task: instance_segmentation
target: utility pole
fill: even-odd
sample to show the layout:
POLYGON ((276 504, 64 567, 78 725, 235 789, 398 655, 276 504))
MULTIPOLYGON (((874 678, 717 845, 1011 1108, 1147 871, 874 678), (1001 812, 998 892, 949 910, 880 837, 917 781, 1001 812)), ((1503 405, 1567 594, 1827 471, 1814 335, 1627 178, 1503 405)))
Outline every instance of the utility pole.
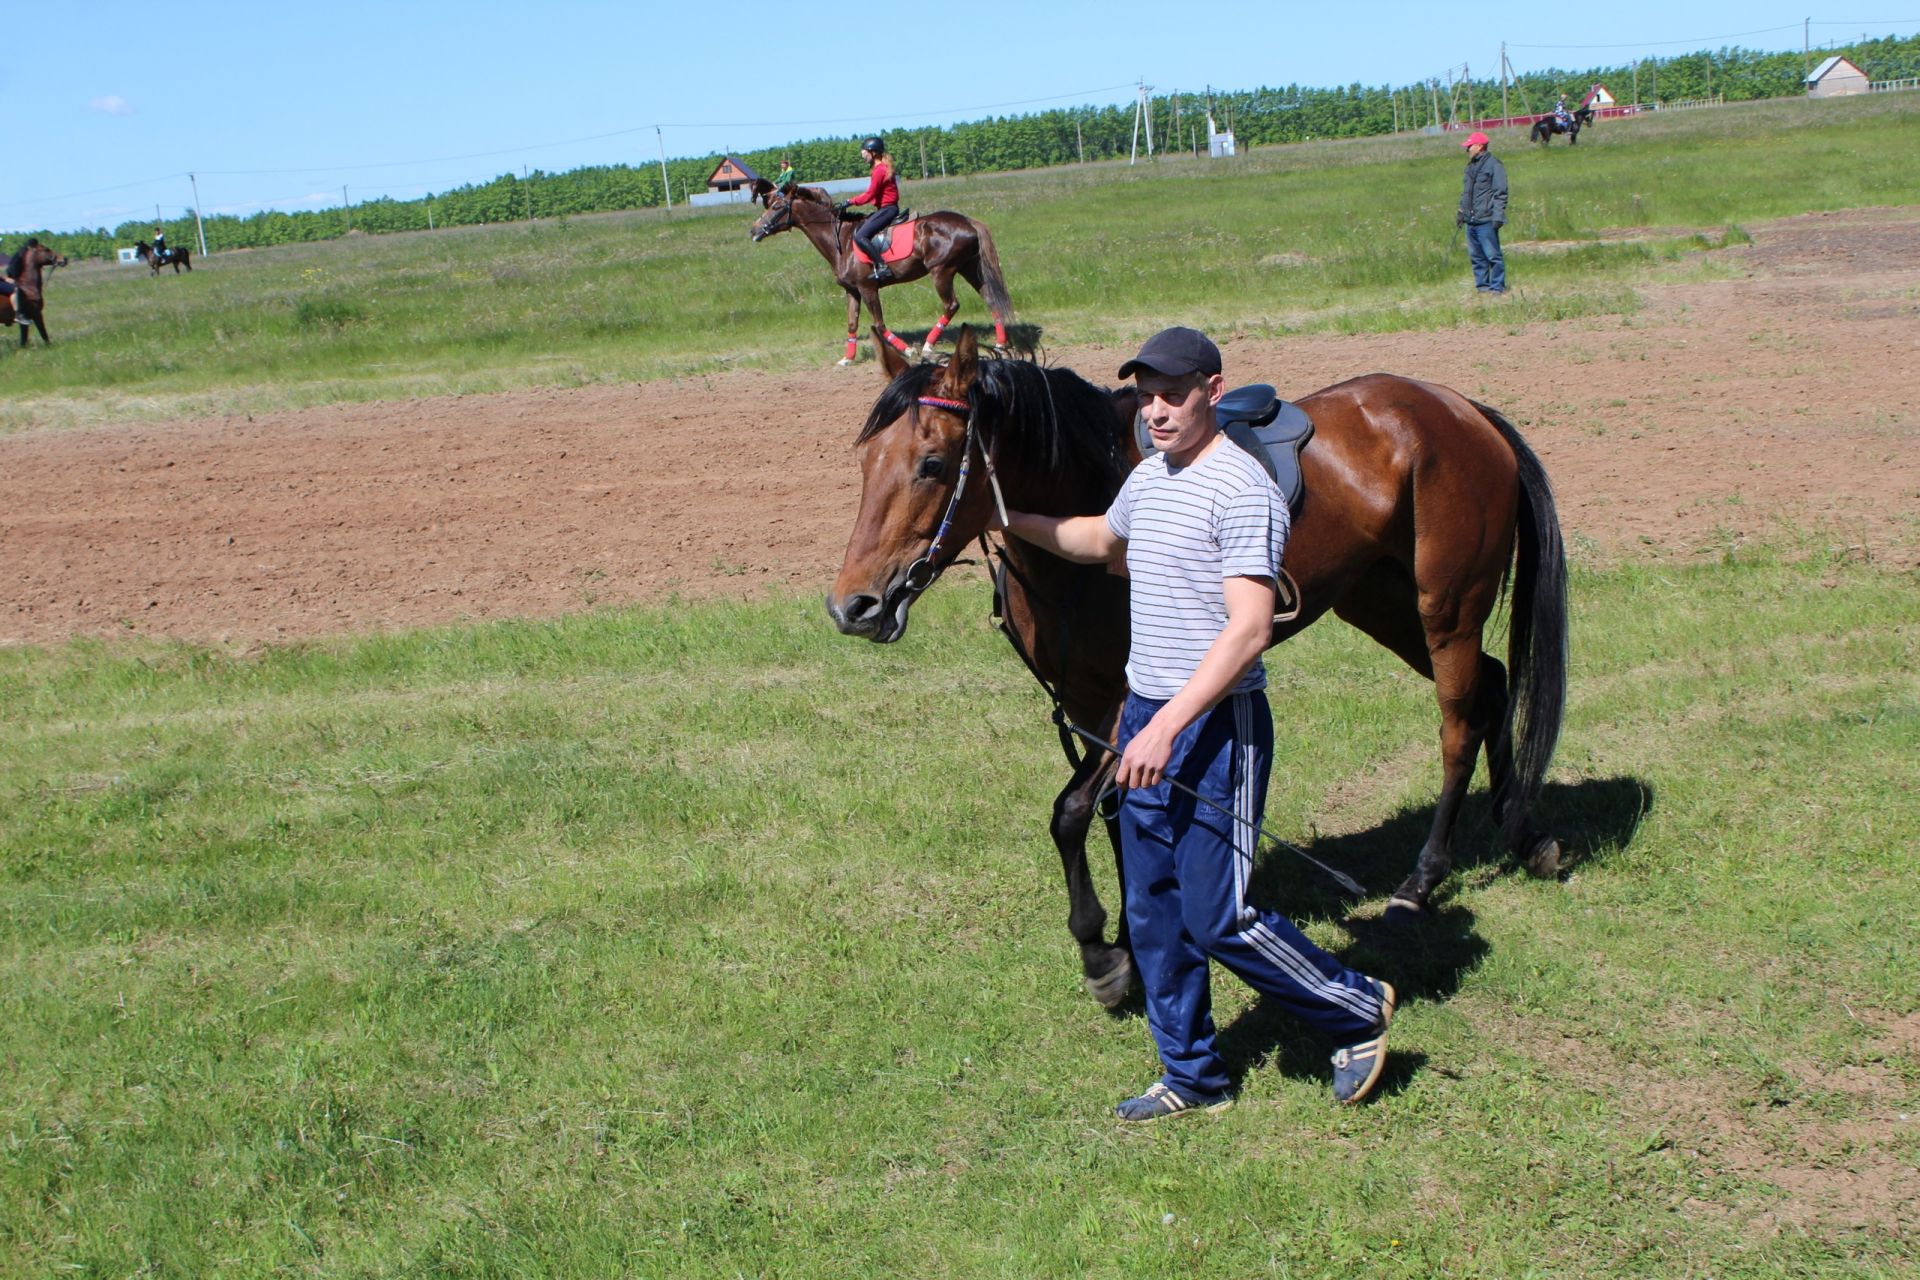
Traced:
POLYGON ((1810 50, 1810 17, 1803 19, 1803 61, 1805 69, 1802 76, 1810 76, 1811 71, 1810 50))
POLYGON ((1506 41, 1501 43, 1502 111, 1503 123, 1511 117, 1508 99, 1509 69, 1506 50, 1506 41))
POLYGON ((1136 162, 1142 122, 1144 118, 1148 159, 1153 160, 1154 150, 1150 101, 1150 96, 1153 86, 1146 85, 1143 78, 1138 84, 1138 92, 1134 125, 1132 149, 1130 153, 1130 165, 1136 162))
POLYGON ((531 200, 531 186, 528 166, 523 164, 523 182, 526 186, 526 206, 530 224, 534 221, 533 207, 531 200))
POLYGON ((919 139, 919 148, 922 173, 922 179, 925 180, 929 173, 925 147, 925 138, 923 134, 919 139))
POLYGON ((1083 131, 1081 121, 1076 114, 1075 124, 1076 128, 1076 144, 1079 163, 1085 164, 1083 131))
POLYGON ((663 185, 663 195, 666 209, 670 211, 672 207, 671 194, 665 157, 663 136, 660 127, 656 125, 656 136, 659 149, 660 163, 663 185))
POLYGON ((190 172, 189 176, 193 191, 196 226, 198 232, 199 248, 202 258, 207 257, 207 249, 203 223, 197 189, 197 180, 194 174, 190 172))
POLYGON ((348 197, 348 186, 344 183, 342 188, 343 196, 343 211, 345 218, 345 229, 347 233, 351 234, 351 209, 348 197))
POLYGON ((430 197, 426 202, 426 210, 429 227, 430 232, 434 230, 434 222, 432 201, 430 197))

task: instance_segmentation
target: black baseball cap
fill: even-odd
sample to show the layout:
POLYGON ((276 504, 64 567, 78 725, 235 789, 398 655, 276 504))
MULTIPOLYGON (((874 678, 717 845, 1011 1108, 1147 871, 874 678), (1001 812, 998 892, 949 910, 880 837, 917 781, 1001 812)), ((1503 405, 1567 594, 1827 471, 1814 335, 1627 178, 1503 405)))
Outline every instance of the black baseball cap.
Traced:
POLYGON ((1121 366, 1117 376, 1123 379, 1131 377, 1141 370, 1175 377, 1194 373, 1217 374, 1222 370, 1221 355, 1216 345, 1200 331, 1186 327, 1171 327, 1150 337, 1135 357, 1121 366))

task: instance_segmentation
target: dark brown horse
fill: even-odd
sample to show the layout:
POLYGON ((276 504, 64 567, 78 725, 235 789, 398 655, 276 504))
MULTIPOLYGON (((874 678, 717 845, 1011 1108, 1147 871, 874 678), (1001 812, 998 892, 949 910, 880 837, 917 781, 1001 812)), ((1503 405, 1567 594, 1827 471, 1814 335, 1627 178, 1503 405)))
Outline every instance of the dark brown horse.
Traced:
POLYGON ((842 365, 854 363, 860 312, 863 303, 885 341, 902 354, 912 354, 909 346, 886 329, 878 294, 883 286, 930 276, 943 308, 922 349, 929 354, 958 310, 952 282, 956 273, 973 286, 987 304, 994 319, 997 346, 1004 348, 1014 314, 990 232, 981 222, 958 213, 943 211, 917 215, 912 220, 914 242, 911 256, 889 262, 893 276, 883 284, 873 282, 871 265, 858 255, 852 239, 853 224, 841 221, 824 190, 807 186, 777 190, 765 178, 754 183, 753 198, 765 204, 765 213, 753 224, 750 235, 756 243, 773 234, 796 228, 802 231, 831 266, 836 281, 848 294, 848 333, 842 365))
MULTIPOLYGON (((1421 910, 1450 870, 1452 831, 1481 749, 1486 751, 1494 811, 1512 850, 1537 875, 1557 872, 1560 845, 1529 822, 1560 727, 1566 675, 1566 579, 1558 518, 1544 470, 1513 426, 1499 413, 1440 386, 1374 373, 1316 392, 1299 401, 1316 428, 1300 459, 1307 492, 1286 548, 1284 568, 1299 590, 1299 613, 1275 624, 1273 643, 1285 640, 1331 610, 1435 682, 1441 717, 1442 789, 1416 867, 1391 896, 1396 919, 1421 910), (1484 629, 1511 578, 1508 665, 1483 650, 1484 629)), ((981 359, 969 328, 948 365, 909 364, 875 338, 889 382, 856 442, 863 478, 859 513, 826 609, 841 632, 885 643, 904 635, 913 603, 964 546, 988 527, 994 479, 1012 509, 1060 515, 1102 513, 1138 456, 1131 430, 1132 392, 1107 393, 1067 370, 1007 359, 981 359)), ((1109 740, 1123 690, 1128 624, 1125 580, 1100 567, 1070 564, 1015 538, 1004 546, 1003 614, 1016 644, 1073 722, 1109 740)), ((1114 944, 1104 942, 1105 913, 1088 875, 1084 837, 1114 761, 1091 751, 1055 801, 1051 832, 1062 859, 1070 901, 1069 929, 1079 946, 1088 990, 1109 1007, 1124 997, 1132 974, 1123 924, 1114 944)))
POLYGON ((41 245, 33 244, 21 251, 21 270, 15 281, 15 292, 0 298, 0 325, 17 322, 20 327, 20 346, 27 347, 29 340, 29 325, 37 328, 44 344, 51 344, 44 322, 44 271, 68 265, 68 259, 41 245))
POLYGON ((143 241, 136 241, 136 252, 139 259, 148 263, 153 275, 157 275, 163 265, 173 265, 177 276, 183 266, 191 273, 190 250, 184 246, 157 250, 143 241))

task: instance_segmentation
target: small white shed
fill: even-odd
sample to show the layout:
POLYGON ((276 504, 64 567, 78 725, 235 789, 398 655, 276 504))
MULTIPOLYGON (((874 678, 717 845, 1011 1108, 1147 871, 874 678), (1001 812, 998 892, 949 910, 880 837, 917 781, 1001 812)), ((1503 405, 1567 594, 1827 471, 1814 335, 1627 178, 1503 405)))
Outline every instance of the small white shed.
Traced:
POLYGON ((1823 98, 1869 93, 1869 81, 1865 73, 1844 56, 1835 55, 1826 59, 1806 77, 1805 86, 1808 97, 1823 98))
POLYGON ((119 265, 135 265, 139 264, 138 249, 122 247, 117 250, 118 261, 119 265))

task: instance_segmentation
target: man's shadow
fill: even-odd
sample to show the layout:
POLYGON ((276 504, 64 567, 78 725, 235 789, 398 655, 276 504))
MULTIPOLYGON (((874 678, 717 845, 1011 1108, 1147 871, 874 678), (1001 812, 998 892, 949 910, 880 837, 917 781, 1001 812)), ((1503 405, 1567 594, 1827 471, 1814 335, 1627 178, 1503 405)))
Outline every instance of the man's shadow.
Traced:
MULTIPOLYGON (((1354 940, 1337 955, 1345 965, 1394 984, 1400 1009, 1421 1001, 1446 1001, 1458 990, 1464 975, 1483 963, 1491 948, 1475 929, 1475 915, 1443 886, 1422 916, 1389 921, 1381 913, 1353 914, 1363 904, 1306 861, 1275 845, 1258 857, 1248 889, 1249 899, 1306 926, 1316 921, 1340 921, 1354 940)), ((1652 784, 1629 776, 1547 786, 1534 812, 1562 843, 1562 876, 1584 864, 1602 862, 1631 843, 1639 823, 1655 802, 1652 784)), ((1369 830, 1313 839, 1299 847, 1306 854, 1353 877, 1369 890, 1368 904, 1381 900, 1410 872, 1432 824, 1433 804, 1401 811, 1369 830)), ((1271 1054, 1275 1068, 1291 1078, 1330 1079, 1330 1045, 1265 997, 1218 1034, 1217 1047, 1236 1082, 1271 1054)), ((1522 875, 1494 824, 1485 792, 1476 792, 1463 807, 1454 838, 1454 866, 1468 883, 1482 883, 1500 875, 1522 875)), ((1390 1093, 1403 1089, 1425 1064, 1425 1055, 1392 1050, 1378 1090, 1390 1093)))

